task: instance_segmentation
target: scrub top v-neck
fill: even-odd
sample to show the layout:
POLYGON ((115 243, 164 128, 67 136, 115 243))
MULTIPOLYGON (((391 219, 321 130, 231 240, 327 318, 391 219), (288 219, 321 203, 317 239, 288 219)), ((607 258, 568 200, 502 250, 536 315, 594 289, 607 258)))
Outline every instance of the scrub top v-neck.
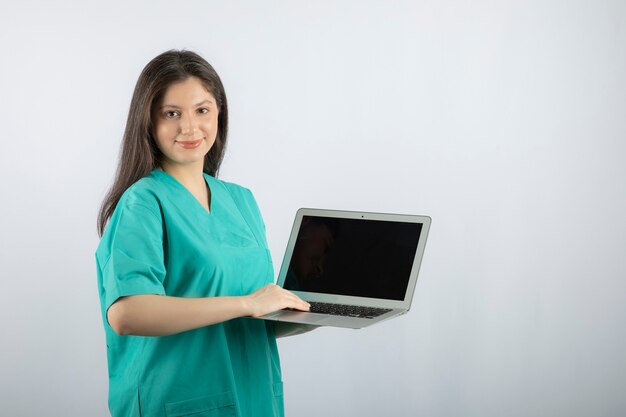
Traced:
POLYGON ((265 235, 265 228, 255 200, 250 191, 245 188, 204 175, 211 194, 210 212, 206 210, 194 196, 172 176, 160 170, 155 170, 129 188, 121 198, 109 222, 96 253, 99 289, 107 346, 109 377, 109 408, 113 416, 283 416, 282 384, 279 359, 272 324, 265 321, 241 318, 169 336, 160 337, 118 336, 106 321, 106 311, 119 297, 142 294, 154 294, 181 297, 244 296, 273 281, 273 269, 265 235))

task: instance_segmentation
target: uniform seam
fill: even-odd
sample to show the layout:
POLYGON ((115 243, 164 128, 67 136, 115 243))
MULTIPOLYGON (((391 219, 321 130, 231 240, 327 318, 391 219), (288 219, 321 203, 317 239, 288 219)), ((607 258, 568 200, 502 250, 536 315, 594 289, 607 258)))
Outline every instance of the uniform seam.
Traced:
POLYGON ((128 207, 137 206, 145 209, 146 210, 155 217, 156 220, 160 223, 162 223, 162 217, 158 214, 155 213, 152 208, 144 204, 140 203, 130 203, 126 206, 128 207))
MULTIPOLYGON (((162 225, 162 217, 158 215, 153 212, 153 209, 146 205, 139 203, 131 203, 126 206, 128 208, 135 206, 137 206, 143 208, 149 213, 162 225)), ((101 269, 104 270, 110 261, 112 257, 112 253, 109 253, 106 259, 102 264, 101 269)), ((96 257, 99 258, 97 254, 96 253, 96 257)))

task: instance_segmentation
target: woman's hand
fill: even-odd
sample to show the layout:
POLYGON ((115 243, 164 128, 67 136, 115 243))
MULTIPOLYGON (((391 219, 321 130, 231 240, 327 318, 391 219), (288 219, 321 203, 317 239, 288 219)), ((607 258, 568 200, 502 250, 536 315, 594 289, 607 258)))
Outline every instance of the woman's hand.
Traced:
POLYGON ((251 317, 259 317, 275 311, 287 308, 305 311, 309 311, 310 305, 291 292, 280 287, 274 284, 268 284, 245 297, 248 312, 251 317))
POLYGON ((249 316, 258 317, 285 308, 309 311, 310 305, 292 293, 274 284, 269 284, 246 296, 222 297, 186 298, 147 294, 122 297, 113 303, 107 311, 107 319, 113 330, 120 335, 161 336, 174 334, 230 320, 238 317, 249 316))

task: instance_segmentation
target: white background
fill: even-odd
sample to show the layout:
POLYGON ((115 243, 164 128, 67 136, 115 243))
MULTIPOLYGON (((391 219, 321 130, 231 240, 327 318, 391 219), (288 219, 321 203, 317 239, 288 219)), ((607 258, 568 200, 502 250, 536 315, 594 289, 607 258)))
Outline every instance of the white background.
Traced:
POLYGON ((196 50, 215 66, 226 86, 230 107, 230 136, 221 178, 252 188, 263 211, 275 265, 279 266, 296 208, 305 206, 431 215, 433 223, 410 314, 360 331, 325 328, 280 342, 288 416, 616 416, 626 414, 626 163, 626 2, 618 1, 323 1, 133 1, 3 2, 0 17, 0 251, 1 273, 0 414, 8 416, 106 416, 107 392, 105 344, 99 309, 94 258, 97 210, 112 179, 134 83, 144 65, 159 53, 175 47, 196 50))

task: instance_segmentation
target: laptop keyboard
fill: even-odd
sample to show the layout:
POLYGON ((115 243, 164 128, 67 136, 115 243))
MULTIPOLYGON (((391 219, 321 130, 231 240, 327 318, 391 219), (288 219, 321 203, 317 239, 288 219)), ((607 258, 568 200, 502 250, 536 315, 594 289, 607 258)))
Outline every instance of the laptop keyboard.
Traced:
POLYGON ((310 312, 342 316, 372 319, 388 312, 392 310, 390 309, 369 307, 348 305, 316 302, 309 302, 310 306, 310 312))

